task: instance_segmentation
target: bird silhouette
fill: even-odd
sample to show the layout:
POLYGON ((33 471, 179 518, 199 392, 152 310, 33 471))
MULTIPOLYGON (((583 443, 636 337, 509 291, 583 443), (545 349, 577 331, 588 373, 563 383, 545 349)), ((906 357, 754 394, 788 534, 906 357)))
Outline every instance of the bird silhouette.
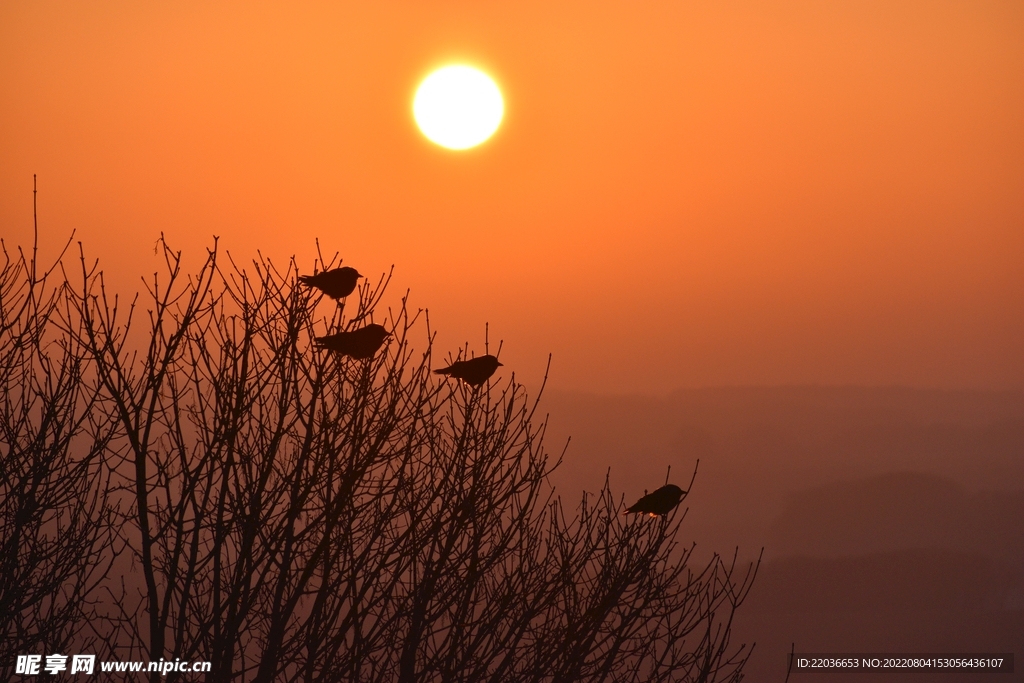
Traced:
POLYGON ((376 324, 370 324, 359 329, 316 338, 315 341, 318 346, 357 359, 366 359, 372 357, 390 335, 383 326, 376 324))
POLYGON ((662 516, 667 514, 678 505, 682 498, 687 492, 672 484, 668 484, 641 498, 633 505, 625 510, 624 514, 629 513, 635 513, 648 514, 652 516, 662 516))
POLYGON ((300 276, 299 281, 305 285, 315 287, 336 300, 350 295, 355 289, 358 278, 362 277, 355 268, 348 267, 342 267, 312 275, 300 276))
POLYGON ((454 362, 451 366, 436 370, 434 374, 441 374, 460 379, 472 386, 479 386, 486 382, 502 364, 493 355, 485 355, 474 359, 454 362))

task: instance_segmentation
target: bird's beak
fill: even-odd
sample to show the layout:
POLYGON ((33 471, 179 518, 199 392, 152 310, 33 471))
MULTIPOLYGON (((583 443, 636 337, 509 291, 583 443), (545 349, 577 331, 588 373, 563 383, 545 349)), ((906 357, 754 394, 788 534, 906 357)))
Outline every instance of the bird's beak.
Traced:
POLYGON ((503 365, 503 364, 499 362, 496 364, 500 367, 504 366, 503 365))

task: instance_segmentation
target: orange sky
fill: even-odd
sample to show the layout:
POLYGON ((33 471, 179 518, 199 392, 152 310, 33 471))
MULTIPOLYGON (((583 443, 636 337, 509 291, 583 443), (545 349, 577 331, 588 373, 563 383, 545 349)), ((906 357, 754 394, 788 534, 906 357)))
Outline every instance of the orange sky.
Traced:
POLYGON ((1024 5, 1016 0, 783 2, 474 2, 142 3, 133 1, 96 3, 6 2, 0 7, 0 231, 9 245, 31 239, 31 174, 38 173, 44 244, 52 248, 73 230, 125 288, 158 267, 152 246, 162 230, 172 244, 199 255, 215 233, 238 258, 261 252, 311 266, 315 238, 367 274, 396 265, 396 289, 412 288, 414 305, 429 307, 443 352, 468 340, 480 350, 486 320, 493 338, 506 340, 501 359, 528 379, 538 377, 550 350, 555 388, 616 392, 659 392, 686 386, 729 384, 895 384, 937 387, 1024 387, 1024 5), (487 68, 505 91, 507 118, 495 138, 476 150, 456 154, 431 145, 416 131, 410 114, 413 89, 432 67, 458 59, 487 68))

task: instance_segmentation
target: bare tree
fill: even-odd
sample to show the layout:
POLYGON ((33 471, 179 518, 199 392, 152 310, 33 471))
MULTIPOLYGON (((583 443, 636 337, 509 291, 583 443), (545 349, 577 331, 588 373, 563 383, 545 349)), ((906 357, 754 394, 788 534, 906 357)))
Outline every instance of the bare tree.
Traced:
POLYGON ((12 667, 17 655, 64 652, 72 642, 89 643, 82 627, 89 623, 99 588, 117 554, 101 460, 110 436, 110 425, 94 409, 95 394, 90 388, 88 352, 75 342, 63 284, 52 286, 54 270, 40 271, 36 243, 29 254, 12 255, 0 240, 4 260, 0 270, 0 660, 2 668, 12 667))
POLYGON ((692 548, 679 543, 682 513, 666 518, 625 518, 610 485, 575 506, 564 506, 547 482, 558 461, 544 450, 545 420, 516 377, 476 387, 431 375, 433 337, 425 313, 408 309, 406 297, 392 307, 383 305, 390 274, 360 287, 346 310, 295 284, 299 275, 294 261, 281 271, 263 256, 243 268, 212 249, 195 275, 184 275, 180 254, 161 243, 166 268, 151 281, 143 298, 125 305, 106 293, 102 273, 82 260, 74 291, 66 290, 66 343, 91 370, 82 385, 100 446, 119 528, 133 565, 104 585, 110 597, 101 627, 107 658, 213 662, 210 681, 739 681, 750 648, 729 645, 730 621, 749 590, 754 571, 720 559, 692 569, 692 548), (370 359, 358 360, 315 347, 313 337, 375 322, 391 331, 390 342, 370 359))

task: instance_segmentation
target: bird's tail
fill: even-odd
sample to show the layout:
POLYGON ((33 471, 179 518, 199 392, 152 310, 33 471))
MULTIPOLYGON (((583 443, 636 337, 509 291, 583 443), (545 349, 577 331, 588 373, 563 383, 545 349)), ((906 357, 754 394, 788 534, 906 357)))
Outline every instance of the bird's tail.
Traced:
POLYGON ((450 375, 452 371, 453 370, 450 367, 434 370, 434 374, 446 375, 450 375))
POLYGON ((312 285, 312 279, 316 276, 305 275, 301 275, 297 278, 299 282, 304 285, 312 285))

